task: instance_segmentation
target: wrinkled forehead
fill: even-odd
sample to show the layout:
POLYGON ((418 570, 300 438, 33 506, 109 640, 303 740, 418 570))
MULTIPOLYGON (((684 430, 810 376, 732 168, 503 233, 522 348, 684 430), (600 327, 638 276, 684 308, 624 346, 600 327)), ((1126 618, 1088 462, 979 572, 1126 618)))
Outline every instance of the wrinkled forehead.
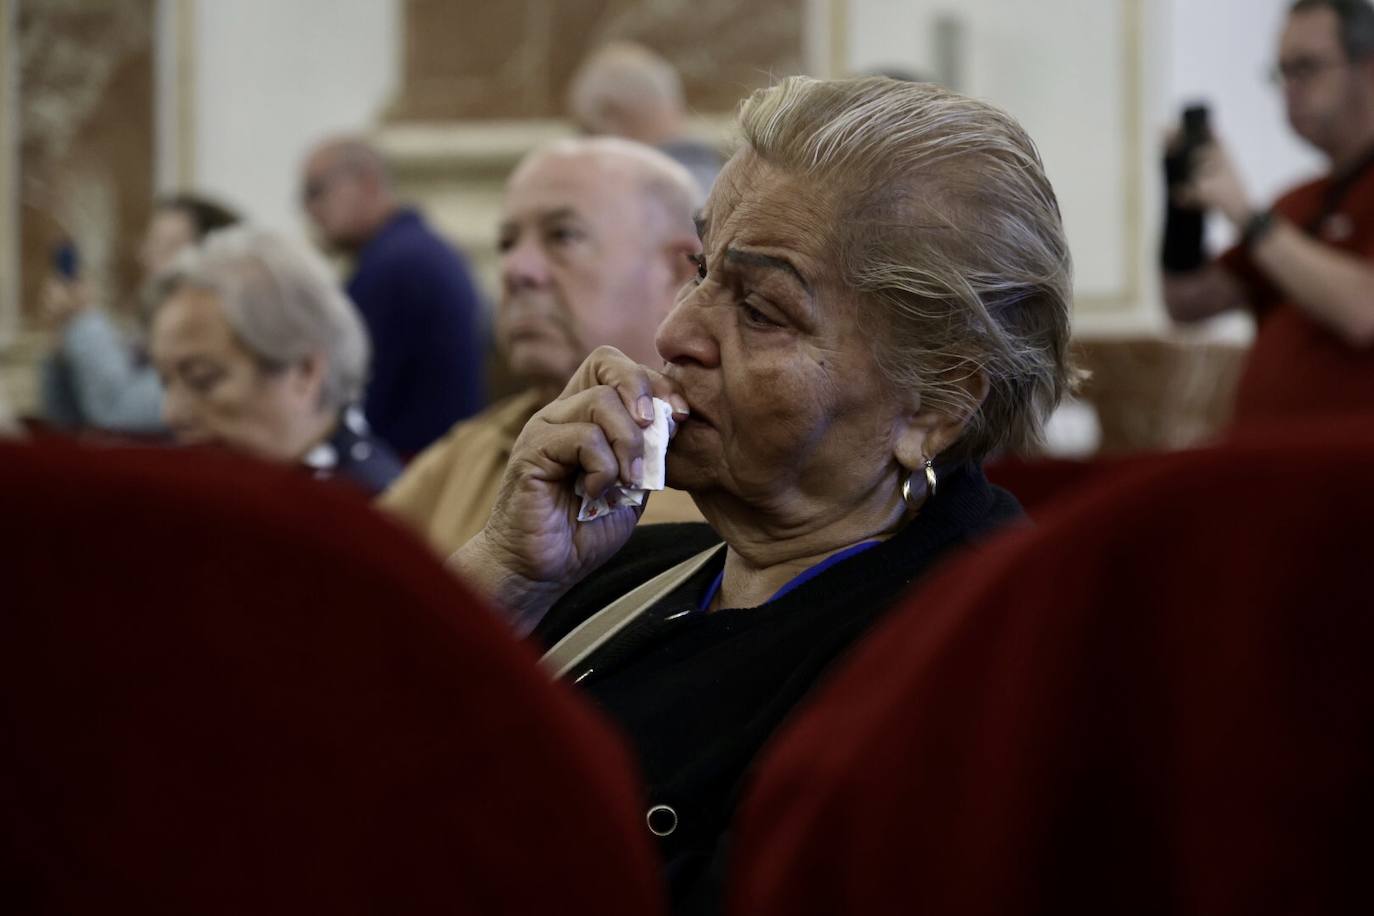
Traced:
POLYGON ((843 192, 836 184, 823 177, 783 169, 766 161, 752 150, 745 148, 736 153, 718 176, 698 221, 698 227, 708 251, 724 246, 740 246, 786 249, 810 260, 816 268, 829 262, 839 231, 836 221, 843 192))

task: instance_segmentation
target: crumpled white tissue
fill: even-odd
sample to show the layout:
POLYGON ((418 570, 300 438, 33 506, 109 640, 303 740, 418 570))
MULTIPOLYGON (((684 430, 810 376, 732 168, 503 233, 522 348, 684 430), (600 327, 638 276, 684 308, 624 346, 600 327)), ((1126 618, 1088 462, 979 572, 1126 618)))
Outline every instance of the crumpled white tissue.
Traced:
POLYGON ((577 517, 580 522, 591 521, 623 507, 636 507, 642 505, 649 491, 665 489, 666 452, 670 440, 676 431, 671 405, 659 398, 653 398, 654 421, 651 426, 643 430, 644 447, 643 466, 643 478, 639 486, 631 486, 623 483, 610 487, 598 499, 586 496, 583 476, 579 475, 574 484, 574 493, 583 499, 577 517))

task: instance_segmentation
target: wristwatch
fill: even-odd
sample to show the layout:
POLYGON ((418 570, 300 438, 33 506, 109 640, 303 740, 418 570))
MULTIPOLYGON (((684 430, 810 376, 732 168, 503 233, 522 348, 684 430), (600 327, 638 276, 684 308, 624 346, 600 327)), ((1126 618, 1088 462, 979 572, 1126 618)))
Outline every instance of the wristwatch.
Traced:
POLYGON ((1267 209, 1258 211, 1247 220, 1242 231, 1241 240, 1244 247, 1251 250, 1274 228, 1276 216, 1272 210, 1267 209))

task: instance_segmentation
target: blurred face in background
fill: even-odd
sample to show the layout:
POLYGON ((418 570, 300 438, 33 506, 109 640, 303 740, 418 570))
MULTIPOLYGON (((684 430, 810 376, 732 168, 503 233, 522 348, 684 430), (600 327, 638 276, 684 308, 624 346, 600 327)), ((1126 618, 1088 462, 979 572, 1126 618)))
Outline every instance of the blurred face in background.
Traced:
POLYGON ((1330 9, 1314 9, 1291 15, 1281 38, 1278 64, 1289 123, 1297 134, 1319 149, 1328 152, 1342 147, 1346 131, 1363 131, 1374 100, 1374 88, 1371 84, 1371 64, 1367 61, 1351 61, 1340 39, 1338 15, 1330 9))
POLYGON ((358 248, 368 240, 372 227, 369 217, 376 179, 355 164, 347 161, 336 151, 325 149, 314 154, 307 160, 304 170, 301 192, 304 208, 326 246, 334 249, 349 250, 358 248))
POLYGON ((196 241, 196 227, 191 217, 182 210, 174 208, 161 208, 153 212, 137 256, 145 278, 151 279, 171 265, 176 256, 182 249, 196 241))
POLYGON ((593 348, 609 343, 641 363, 658 364, 653 342, 657 326, 671 308, 673 295, 692 270, 684 252, 669 240, 691 232, 688 227, 671 227, 665 209, 643 190, 644 179, 635 166, 612 154, 554 152, 537 154, 518 169, 508 184, 498 245, 501 256, 503 297, 497 324, 498 339, 514 373, 534 382, 562 386, 593 348))
POLYGON ((320 395, 324 375, 322 359, 313 358, 285 368, 267 367, 239 341, 224 316, 218 296, 208 291, 186 287, 173 294, 159 309, 154 319, 151 341, 152 356, 165 388, 163 418, 179 443, 221 445, 270 460, 291 461, 299 459, 321 437, 322 415, 320 395))

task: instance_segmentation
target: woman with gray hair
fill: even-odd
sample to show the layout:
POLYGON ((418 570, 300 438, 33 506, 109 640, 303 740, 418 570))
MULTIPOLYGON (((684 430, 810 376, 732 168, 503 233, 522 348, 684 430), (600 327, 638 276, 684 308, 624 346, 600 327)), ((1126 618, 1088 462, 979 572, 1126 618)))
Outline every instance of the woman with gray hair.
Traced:
POLYGON ((711 910, 720 872, 722 843, 738 789, 761 745, 832 664, 928 569, 952 552, 1023 517, 1014 498, 986 482, 979 463, 993 450, 1030 446, 1069 382, 1070 257, 1056 200, 1032 141, 1009 115, 991 106, 930 85, 875 78, 826 82, 796 77, 747 98, 739 112, 744 144, 720 175, 703 212, 698 273, 658 332, 662 371, 633 364, 614 350, 594 352, 559 399, 534 416, 515 444, 497 506, 485 528, 451 560, 548 649, 545 665, 592 695, 626 730, 638 750, 649 788, 645 823, 661 842, 678 911, 711 910), (678 429, 666 453, 666 483, 689 492, 710 525, 636 526, 639 508, 619 509, 579 522, 579 493, 598 496, 640 483, 651 461, 646 432, 656 428, 654 396, 671 404, 678 429))
POLYGON ((177 441, 188 444, 220 444, 270 460, 301 463, 319 477, 345 478, 375 496, 398 475, 402 467, 392 452, 371 434, 358 406, 366 380, 369 350, 366 334, 355 310, 316 255, 280 236, 241 226, 214 233, 201 246, 186 253, 158 282, 158 304, 151 335, 152 358, 165 386, 164 419, 177 441))

